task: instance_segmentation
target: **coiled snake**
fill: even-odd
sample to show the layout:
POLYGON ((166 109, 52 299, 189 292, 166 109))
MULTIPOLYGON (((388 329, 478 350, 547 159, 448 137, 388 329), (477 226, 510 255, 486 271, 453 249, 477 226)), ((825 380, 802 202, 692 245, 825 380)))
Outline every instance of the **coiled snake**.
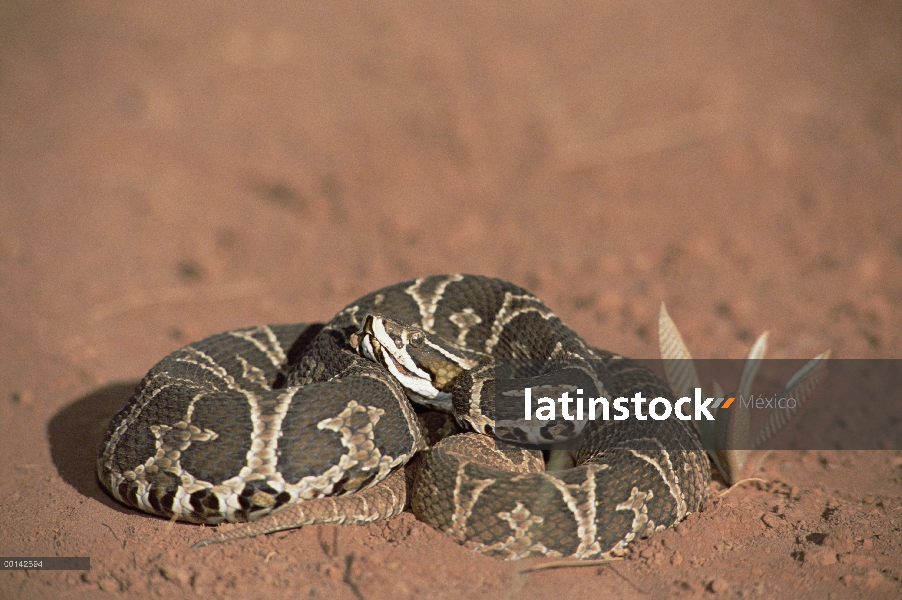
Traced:
POLYGON ((373 292, 346 307, 325 325, 277 325, 224 332, 173 352, 150 370, 125 408, 113 420, 97 464, 98 478, 118 501, 156 515, 196 523, 255 522, 212 537, 212 543, 316 522, 361 523, 396 515, 408 504, 418 518, 479 551, 506 559, 542 555, 594 558, 621 553, 629 542, 680 521, 706 498, 710 479, 709 464, 691 424, 673 418, 662 421, 592 421, 581 430, 496 423, 494 361, 501 358, 567 360, 593 395, 671 397, 668 387, 649 371, 626 358, 589 347, 537 298, 511 283, 474 275, 444 275, 404 282, 373 292), (580 435, 578 450, 545 452, 551 470, 545 471, 542 452, 498 439, 494 432, 509 441, 552 442, 580 435), (426 408, 455 416, 449 420, 426 408))

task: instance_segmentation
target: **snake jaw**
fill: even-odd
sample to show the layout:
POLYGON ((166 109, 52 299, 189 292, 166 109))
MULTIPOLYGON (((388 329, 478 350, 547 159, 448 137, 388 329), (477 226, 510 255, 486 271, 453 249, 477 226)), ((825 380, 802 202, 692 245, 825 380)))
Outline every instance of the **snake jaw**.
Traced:
POLYGON ((385 317, 374 315, 367 315, 362 330, 356 335, 359 342, 358 351, 363 355, 386 367, 397 381, 409 392, 423 398, 431 399, 441 395, 442 391, 436 388, 431 374, 419 366, 409 353, 408 347, 420 347, 423 342, 423 334, 421 330, 406 328, 401 324, 385 317))
POLYGON ((377 341, 374 348, 374 341, 370 335, 363 335, 359 337, 358 350, 360 354, 371 360, 378 362, 377 354, 379 347, 377 341))

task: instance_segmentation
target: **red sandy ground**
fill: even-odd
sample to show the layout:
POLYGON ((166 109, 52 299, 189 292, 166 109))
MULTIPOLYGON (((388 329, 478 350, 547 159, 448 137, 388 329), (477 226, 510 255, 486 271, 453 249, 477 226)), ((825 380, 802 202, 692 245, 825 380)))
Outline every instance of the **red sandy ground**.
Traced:
POLYGON ((151 364, 180 345, 223 330, 259 323, 323 320, 351 300, 377 287, 422 274, 459 271, 499 276, 533 289, 591 343, 634 356, 656 355, 656 309, 664 301, 697 357, 743 357, 756 334, 771 329, 771 357, 808 358, 830 347, 835 357, 902 357, 902 7, 898 1, 466 3, 253 3, 225 8, 214 2, 32 2, 0 3, 0 554, 7 556, 91 556, 90 572, 0 572, 0 597, 219 596, 267 598, 550 597, 899 598, 902 593, 902 453, 893 450, 784 452, 770 456, 758 475, 768 483, 742 485, 675 528, 637 543, 628 559, 602 566, 520 573, 540 561, 504 562, 474 554, 409 515, 363 527, 317 526, 200 550, 188 547, 209 531, 139 514, 112 501, 95 482, 92 463, 107 422, 151 364))

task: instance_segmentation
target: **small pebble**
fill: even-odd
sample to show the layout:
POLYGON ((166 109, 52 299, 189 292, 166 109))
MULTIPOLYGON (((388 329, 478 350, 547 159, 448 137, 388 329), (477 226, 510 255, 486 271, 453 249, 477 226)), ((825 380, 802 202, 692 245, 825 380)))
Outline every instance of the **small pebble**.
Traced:
POLYGON ((761 517, 761 521, 769 528, 773 529, 777 527, 782 524, 782 520, 776 515, 772 513, 764 513, 761 517))
POLYGON ((333 565, 327 565, 323 570, 323 574, 327 577, 335 581, 343 581, 343 574, 342 570, 337 567, 333 565))
POLYGON ((874 566, 876 563, 875 559, 872 557, 859 554, 847 554, 839 556, 839 562, 845 565, 849 565, 861 568, 874 566))
POLYGON ((828 536, 825 541, 826 545, 834 549, 838 553, 850 553, 856 550, 851 531, 847 530, 841 530, 828 536))
POLYGON ((884 582, 884 578, 883 574, 879 571, 875 569, 870 569, 865 576, 865 587, 870 588, 876 587, 884 582))
POLYGON ((160 574, 167 580, 182 586, 186 586, 190 584, 193 574, 189 569, 182 567, 172 566, 160 567, 160 574))
POLYGON ((718 578, 713 579, 706 588, 714 594, 721 594, 726 593, 729 589, 729 585, 724 579, 718 578))
POLYGON ((828 547, 816 547, 807 552, 805 556, 805 562, 823 566, 828 566, 837 562, 836 552, 832 549, 828 547))

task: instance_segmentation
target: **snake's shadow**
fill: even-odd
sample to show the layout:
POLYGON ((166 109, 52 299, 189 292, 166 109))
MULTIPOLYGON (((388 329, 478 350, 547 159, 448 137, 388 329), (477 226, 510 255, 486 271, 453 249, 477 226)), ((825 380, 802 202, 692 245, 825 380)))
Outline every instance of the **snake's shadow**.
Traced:
POLYGON ((126 509, 113 500, 101 486, 97 479, 95 467, 101 444, 112 419, 126 404, 139 382, 135 380, 109 384, 91 392, 66 406, 53 416, 48 425, 47 430, 52 460, 60 476, 80 493, 107 506, 124 512, 126 509))

